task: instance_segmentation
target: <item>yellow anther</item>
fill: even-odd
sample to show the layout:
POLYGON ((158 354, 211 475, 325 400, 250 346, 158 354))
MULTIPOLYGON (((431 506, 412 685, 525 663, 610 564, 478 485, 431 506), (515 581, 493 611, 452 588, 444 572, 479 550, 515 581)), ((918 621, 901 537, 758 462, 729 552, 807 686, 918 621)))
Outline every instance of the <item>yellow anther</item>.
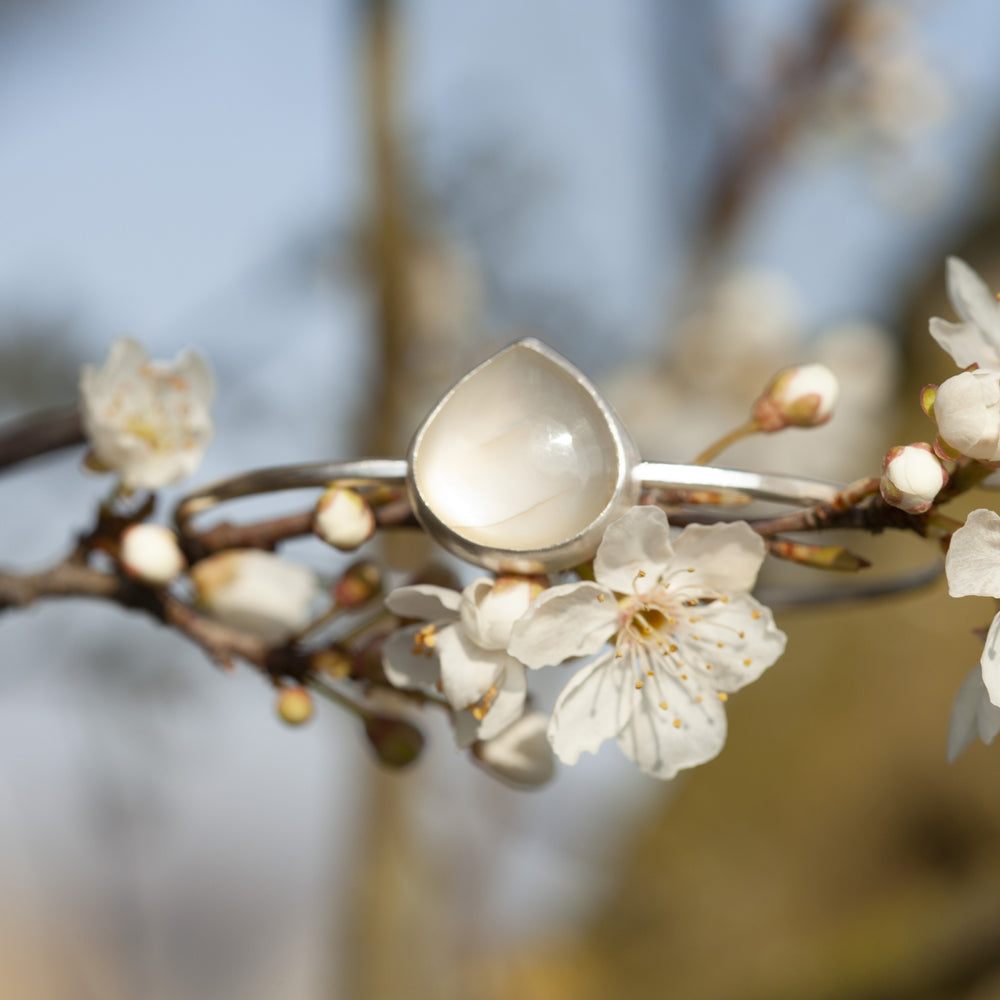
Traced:
POLYGON ((673 653, 677 652, 678 648, 676 644, 671 644, 669 647, 669 653, 673 653))
POLYGON ((696 572, 695 567, 688 567, 686 572, 692 573, 696 572))
POLYGON ((685 674, 681 674, 679 678, 683 681, 686 681, 689 677, 685 674))
POLYGON ((674 728, 681 728, 682 724, 680 719, 676 717, 673 721, 673 724, 674 728))
POLYGON ((754 610, 752 613, 752 619, 757 620, 761 618, 761 613, 758 611, 754 610))
POLYGON ((598 594, 597 597, 598 602, 604 603, 605 599, 605 595, 603 594, 598 594))
POLYGON ((667 710, 668 706, 666 702, 662 701, 659 704, 659 708, 663 710, 667 710))
POLYGON ((717 642, 717 648, 721 649, 724 648, 724 643, 720 641, 721 642, 717 642))
POLYGON ((745 638, 745 633, 744 631, 740 631, 739 633, 738 631, 738 637, 741 639, 745 638))
POLYGON ((647 670, 647 676, 652 677, 656 676, 653 670, 647 670))
POLYGON ((724 702, 728 700, 728 695, 724 692, 718 692, 717 695, 719 701, 724 702))
POLYGON ((743 661, 743 665, 746 666, 750 666, 752 662, 751 658, 745 658, 743 661))
POLYGON ((640 680, 636 680, 635 685, 635 689, 639 690, 643 689, 644 683, 640 678, 640 680))

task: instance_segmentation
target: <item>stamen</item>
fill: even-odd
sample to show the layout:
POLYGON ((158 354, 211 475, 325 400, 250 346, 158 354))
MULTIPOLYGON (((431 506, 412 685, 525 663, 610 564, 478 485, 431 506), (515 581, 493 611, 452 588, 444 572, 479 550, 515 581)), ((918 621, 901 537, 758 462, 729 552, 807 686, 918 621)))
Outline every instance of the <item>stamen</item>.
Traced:
POLYGON ((644 682, 640 679, 635 681, 635 687, 637 690, 641 690, 644 686, 644 682))
POLYGON ((668 706, 666 702, 662 701, 659 704, 659 708, 662 710, 667 710, 668 706))
POLYGON ((718 692, 717 695, 719 702, 725 702, 729 699, 727 693, 723 692, 718 692))
POLYGON ((678 729, 681 728, 682 724, 681 720, 679 718, 675 718, 673 721, 673 726, 678 729))

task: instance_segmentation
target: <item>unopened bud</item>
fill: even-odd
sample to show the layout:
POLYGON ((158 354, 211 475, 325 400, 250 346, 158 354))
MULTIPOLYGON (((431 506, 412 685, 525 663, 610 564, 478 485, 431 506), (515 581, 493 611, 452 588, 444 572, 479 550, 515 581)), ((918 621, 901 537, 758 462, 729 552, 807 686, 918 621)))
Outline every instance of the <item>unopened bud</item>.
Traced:
POLYGON ((120 560, 122 567, 128 575, 152 586, 164 586, 169 583, 185 569, 186 561, 174 532, 167 528, 156 524, 133 524, 121 534, 120 560))
POLYGON ((222 551, 196 563, 188 573, 196 589, 199 605, 217 620, 231 627, 247 631, 272 644, 283 642, 305 628, 311 620, 311 609, 319 590, 318 580, 312 571, 272 553, 251 549, 222 551))
POLYGON ((365 721, 365 729, 367 737, 381 763, 393 768, 401 768, 410 765, 419 757, 424 745, 424 737, 418 728, 404 719, 381 716, 372 716, 365 721))
POLYGON ((895 446, 888 451, 883 460, 880 491, 885 502, 909 513, 922 513, 931 508, 936 497, 947 481, 947 474, 928 443, 918 443, 906 446, 895 446))
POLYGON ((375 531, 375 519, 372 510, 362 497, 353 490, 341 487, 332 487, 325 492, 317 504, 314 519, 314 530, 321 539, 338 549, 348 551, 355 549, 371 538, 375 531))
POLYGON ((506 649, 514 623, 524 615, 533 599, 546 588, 539 578, 509 575, 500 577, 494 581, 484 578, 476 581, 465 590, 460 612, 463 623, 468 633, 475 635, 477 643, 487 649, 496 650, 506 649))
POLYGON ((983 461, 1000 461, 1000 373, 986 369, 961 373, 948 379, 938 387, 933 405, 933 414, 938 426, 938 431, 942 441, 962 455, 983 461))
POLYGON ((485 769, 504 780, 523 787, 536 787, 547 783, 553 776, 555 768, 553 752, 546 735, 548 718, 540 713, 534 712, 525 715, 492 739, 474 744, 473 753, 485 769))
POLYGON ((285 723, 295 726, 302 725, 312 717, 313 711, 313 700, 309 692, 301 686, 281 687, 278 696, 276 706, 278 714, 285 723))
POLYGON ((351 565, 333 587, 333 596, 338 607, 348 610, 362 606, 378 594, 381 586, 381 569, 374 563, 362 560, 351 565))
POLYGON ((785 368, 777 374, 753 406, 753 416, 759 430, 773 432, 790 426, 805 427, 817 426, 826 422, 831 416, 839 394, 839 386, 836 377, 828 367, 818 362, 785 368))
POLYGON ((310 668, 314 671, 336 679, 342 679, 350 676, 353 671, 353 663, 349 653, 337 647, 317 651, 310 656, 309 662, 310 668))

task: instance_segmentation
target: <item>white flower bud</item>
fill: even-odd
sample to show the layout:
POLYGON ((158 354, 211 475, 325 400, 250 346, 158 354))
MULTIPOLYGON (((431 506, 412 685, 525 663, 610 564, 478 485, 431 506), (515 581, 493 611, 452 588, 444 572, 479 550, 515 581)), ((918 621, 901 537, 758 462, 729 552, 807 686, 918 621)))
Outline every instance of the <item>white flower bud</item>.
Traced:
POLYGON ((461 620, 466 631, 478 645, 491 650, 505 650, 511 638, 511 631, 515 622, 524 615, 533 599, 545 589, 538 578, 509 575, 500 577, 494 581, 484 577, 476 580, 463 591, 460 613, 461 620))
POLYGON ((135 524, 126 529, 121 535, 120 557, 121 565, 129 576, 153 586, 165 586, 185 569, 186 561, 174 532, 164 526, 153 524, 135 524))
POLYGON ((961 373, 948 379, 938 387, 933 405, 933 411, 941 439, 960 453, 971 458, 989 462, 1000 461, 1000 372, 988 369, 979 369, 974 371, 961 373))
POLYGON ((910 513, 923 513, 931 507, 935 498, 947 481, 947 474, 928 443, 919 443, 905 446, 895 446, 888 451, 883 461, 880 489, 882 496, 887 503, 910 513))
POLYGON ((312 605, 319 592, 319 583, 315 575, 306 568, 269 552, 249 549, 224 551, 196 563, 189 572, 201 605, 212 617, 226 625, 249 632, 272 644, 283 642, 306 627, 310 621, 312 605))
POLYGON ((338 549, 346 551, 354 550, 371 538, 375 531, 375 519, 372 510, 362 497, 355 490, 339 487, 332 487, 323 494, 316 507, 314 522, 315 533, 324 541, 338 549))
POLYGON ((754 405, 753 415, 760 429, 767 432, 773 432, 789 426, 810 427, 825 423, 831 416, 839 394, 839 386, 836 377, 828 367, 820 363, 812 363, 785 368, 778 373, 754 405))
POLYGON ((545 715, 535 712, 523 716, 492 739, 474 744, 474 753, 487 770, 512 783, 525 787, 539 786, 548 782, 554 775, 554 756, 546 734, 548 719, 545 715))

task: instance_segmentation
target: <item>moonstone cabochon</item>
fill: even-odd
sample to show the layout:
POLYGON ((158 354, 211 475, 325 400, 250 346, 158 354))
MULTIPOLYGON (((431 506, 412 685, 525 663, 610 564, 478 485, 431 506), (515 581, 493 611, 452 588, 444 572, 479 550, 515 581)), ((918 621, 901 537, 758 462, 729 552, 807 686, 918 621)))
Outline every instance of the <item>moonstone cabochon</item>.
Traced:
POLYGON ((633 474, 638 452, 613 411, 582 373, 542 343, 528 339, 509 346, 471 372, 449 391, 417 431, 410 449, 408 484, 416 516, 435 539, 465 559, 498 571, 539 572, 573 566, 592 557, 607 524, 635 502, 640 486, 633 474))

